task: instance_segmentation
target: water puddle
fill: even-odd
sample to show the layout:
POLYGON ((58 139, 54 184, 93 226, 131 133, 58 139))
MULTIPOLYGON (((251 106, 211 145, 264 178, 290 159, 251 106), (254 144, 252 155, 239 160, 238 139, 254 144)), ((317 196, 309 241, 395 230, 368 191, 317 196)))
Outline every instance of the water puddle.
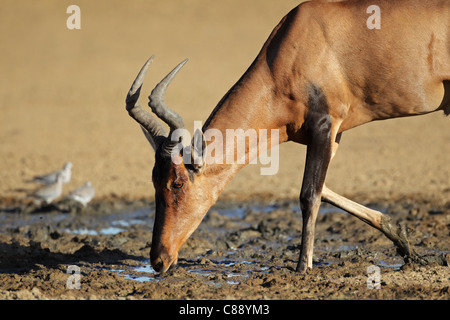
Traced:
MULTIPOLYGON (((211 260, 213 265, 206 267, 202 265, 196 266, 196 262, 193 260, 187 260, 190 262, 190 266, 183 265, 178 267, 186 269, 186 272, 204 277, 204 281, 216 286, 220 286, 225 284, 232 285, 240 284, 243 280, 255 274, 265 274, 270 272, 270 268, 265 266, 260 266, 257 262, 247 261, 246 260, 234 261, 227 259, 221 260, 211 260), (238 264, 247 266, 242 271, 238 271, 235 268, 238 264)), ((163 276, 158 273, 151 267, 149 259, 143 260, 143 265, 137 266, 127 266, 121 265, 120 267, 106 268, 105 269, 113 272, 125 279, 136 281, 141 283, 148 282, 159 282, 163 276)))
POLYGON ((384 267, 389 268, 396 270, 400 270, 400 268, 404 265, 403 261, 401 262, 389 262, 386 260, 376 260, 375 259, 374 264, 380 267, 384 267))
POLYGON ((86 228, 72 229, 74 230, 68 229, 64 230, 68 233, 80 235, 115 235, 123 231, 125 231, 125 229, 113 227, 106 227, 108 228, 103 228, 98 231, 86 228))
POLYGON ((108 269, 111 271, 116 273, 125 279, 132 280, 142 283, 145 282, 159 282, 159 274, 154 271, 150 264, 149 260, 144 261, 145 265, 141 266, 136 266, 128 267, 121 269, 108 269))
MULTIPOLYGON (((294 214, 301 214, 301 210, 298 201, 289 201, 289 202, 269 204, 243 204, 236 206, 223 208, 214 206, 212 209, 227 217, 231 218, 235 218, 242 219, 249 213, 253 212, 266 213, 271 213, 278 210, 288 210, 294 214)), ((338 213, 346 213, 346 211, 331 205, 324 203, 322 203, 319 209, 319 214, 338 213)), ((368 208, 379 211, 385 214, 386 208, 382 208, 378 206, 368 206, 368 208)))
MULTIPOLYGON (((262 213, 270 213, 276 210, 280 209, 280 206, 275 204, 264 205, 252 204, 254 205, 249 205, 227 208, 222 208, 214 209, 222 215, 230 218, 234 218, 243 219, 248 212, 254 211, 262 213)), ((295 209, 293 205, 291 210, 295 213, 299 213, 301 209, 295 209)))
POLYGON ((269 267, 259 265, 259 263, 255 261, 239 260, 231 260, 228 258, 220 260, 210 260, 213 265, 206 268, 201 266, 192 268, 187 273, 193 273, 205 277, 205 281, 210 283, 216 286, 220 286, 225 284, 232 285, 238 285, 244 280, 256 274, 265 274, 269 272, 269 267))
POLYGON ((154 220, 149 217, 153 209, 151 208, 144 208, 135 211, 127 212, 119 214, 101 216, 95 221, 90 228, 85 227, 79 228, 66 228, 64 231, 68 233, 80 235, 116 235, 121 232, 126 231, 130 228, 137 225, 141 225, 143 226, 148 225, 149 231, 154 220))

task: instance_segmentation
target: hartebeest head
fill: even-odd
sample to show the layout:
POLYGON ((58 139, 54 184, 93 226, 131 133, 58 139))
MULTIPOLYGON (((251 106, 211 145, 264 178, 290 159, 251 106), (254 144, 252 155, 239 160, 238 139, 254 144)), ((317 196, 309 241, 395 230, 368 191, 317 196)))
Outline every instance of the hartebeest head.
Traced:
MULTIPOLYGON (((170 127, 169 133, 157 119, 143 109, 138 102, 140 91, 147 71, 153 59, 153 55, 141 69, 128 93, 126 100, 126 108, 130 116, 140 124, 143 132, 155 151, 155 161, 152 176, 155 191, 156 213, 153 231, 152 247, 150 255, 153 268, 162 273, 177 262, 179 248, 197 228, 209 207, 214 203, 216 197, 212 196, 213 191, 201 181, 204 180, 202 168, 204 164, 197 161, 188 164, 182 161, 183 151, 175 148, 181 141, 175 139, 173 134, 178 129, 184 129, 183 119, 175 112, 166 106, 164 100, 164 94, 169 84, 187 60, 183 61, 156 86, 149 97, 149 105, 155 115, 170 127)), ((202 133, 197 131, 192 142, 192 146, 205 147, 202 133), (199 144, 193 142, 201 139, 199 144)))

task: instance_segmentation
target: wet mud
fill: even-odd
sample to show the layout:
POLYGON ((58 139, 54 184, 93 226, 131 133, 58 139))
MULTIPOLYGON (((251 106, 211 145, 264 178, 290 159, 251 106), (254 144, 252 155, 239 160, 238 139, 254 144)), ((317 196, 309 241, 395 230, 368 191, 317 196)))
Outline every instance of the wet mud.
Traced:
POLYGON ((144 200, 134 201, 114 200, 93 202, 85 208, 62 202, 47 207, 35 208, 3 200, 0 211, 0 299, 250 299, 449 299, 450 274, 448 264, 450 257, 450 203, 438 207, 406 200, 395 205, 379 203, 368 205, 388 214, 395 221, 403 221, 406 225, 410 241, 418 254, 437 257, 436 262, 425 266, 406 264, 386 237, 357 219, 333 207, 323 204, 317 222, 313 269, 304 274, 294 272, 300 250, 301 228, 301 214, 297 201, 285 200, 274 202, 220 202, 211 209, 197 230, 180 250, 178 266, 164 274, 155 273, 149 263, 154 212, 154 203, 144 200))

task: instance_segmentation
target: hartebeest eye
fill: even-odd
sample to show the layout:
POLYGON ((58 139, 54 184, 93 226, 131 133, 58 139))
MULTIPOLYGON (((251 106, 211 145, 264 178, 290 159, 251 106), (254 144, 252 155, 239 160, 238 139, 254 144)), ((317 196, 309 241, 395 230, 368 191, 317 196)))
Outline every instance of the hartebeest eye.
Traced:
POLYGON ((173 188, 175 189, 179 189, 183 187, 184 185, 184 183, 182 182, 174 182, 172 185, 173 188))

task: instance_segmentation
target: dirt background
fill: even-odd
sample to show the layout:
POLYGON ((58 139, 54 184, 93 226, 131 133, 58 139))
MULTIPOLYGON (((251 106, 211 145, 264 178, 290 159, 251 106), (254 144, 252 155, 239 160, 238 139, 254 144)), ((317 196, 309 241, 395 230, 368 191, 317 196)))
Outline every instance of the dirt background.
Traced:
MULTIPOLYGON (((256 56, 272 29, 291 8, 295 7, 298 1, 236 1, 214 2, 203 0, 193 1, 78 1, 81 11, 81 30, 68 30, 66 26, 68 1, 49 1, 5 0, 0 13, 0 37, 2 45, 0 64, 2 72, 0 79, 0 195, 5 196, 22 196, 13 190, 30 187, 22 182, 32 176, 60 168, 66 160, 73 163, 73 178, 67 190, 91 180, 99 197, 118 196, 143 197, 153 196, 151 180, 153 153, 137 125, 126 113, 124 102, 125 96, 137 72, 151 54, 157 55, 143 87, 143 104, 152 87, 179 62, 188 57, 189 61, 168 91, 166 103, 180 113, 189 129, 193 128, 193 120, 205 120, 226 91, 236 82, 256 56)), ((391 120, 366 125, 344 133, 339 151, 328 173, 328 184, 338 192, 352 196, 361 194, 386 199, 414 194, 436 201, 450 198, 450 136, 449 121, 440 113, 420 117, 391 120)), ((224 194, 239 194, 253 192, 270 192, 279 197, 298 197, 303 171, 306 147, 288 142, 280 147, 280 172, 273 176, 260 176, 258 165, 247 166, 228 186, 224 194)))
MULTIPOLYGON (((68 30, 66 8, 74 1, 48 0, 2 0, 0 13, 0 158, 0 197, 5 205, 20 203, 32 186, 24 181, 32 177, 61 167, 66 160, 74 163, 72 181, 65 186, 65 193, 90 180, 96 189, 96 201, 108 202, 120 199, 128 206, 150 205, 153 195, 151 180, 153 153, 137 125, 126 113, 124 98, 138 70, 150 55, 157 54, 143 88, 143 104, 152 87, 179 62, 187 57, 191 59, 168 90, 166 102, 184 118, 188 129, 193 129, 193 120, 205 120, 216 104, 253 61, 272 29, 289 10, 297 5, 298 1, 229 0, 225 1, 111 1, 76 1, 81 10, 81 30, 68 30), (148 199, 135 204, 130 203, 134 199, 148 199)), ((450 120, 439 113, 419 117, 391 120, 369 124, 344 133, 339 151, 329 171, 326 183, 336 191, 361 202, 388 205, 399 202, 406 211, 441 213, 424 217, 441 226, 441 242, 435 244, 442 250, 448 250, 448 206, 450 202, 450 120)), ((38 268, 29 259, 57 250, 42 245, 52 237, 36 241, 30 234, 22 236, 9 230, 2 234, 5 253, 22 247, 22 258, 32 264, 22 274, 9 272, 10 282, 3 282, 0 296, 4 298, 115 298, 119 297, 112 284, 109 291, 90 289, 89 293, 59 290, 48 291, 35 279, 67 276, 62 265, 65 257, 79 249, 73 246, 74 238, 58 237, 67 240, 67 248, 60 247, 52 258, 38 268)), ((228 185, 221 197, 220 201, 255 200, 297 199, 301 185, 306 147, 287 142, 280 149, 280 170, 276 176, 260 176, 258 165, 247 166, 228 185)), ((169 289, 174 283, 161 281, 154 284, 162 287, 153 291, 134 295, 139 298, 240 298, 254 286, 259 286, 261 294, 244 296, 250 298, 272 298, 270 287, 278 282, 292 289, 304 283, 304 277, 319 283, 328 273, 318 268, 309 275, 298 278, 286 268, 273 284, 269 278, 247 284, 247 291, 233 289, 221 295, 209 289, 171 294, 169 289)), ((430 287, 421 295, 410 292, 409 298, 448 298, 448 278, 440 276, 449 269, 413 269, 418 278, 434 272, 434 283, 440 283, 437 290, 430 287)), ((148 255, 148 243, 151 233, 150 228, 147 233, 132 236, 140 241, 141 252, 129 251, 142 258, 148 255)), ((105 258, 102 250, 116 251, 117 244, 102 249, 89 242, 88 246, 98 257, 105 258)), ((351 297, 399 298, 382 290, 386 295, 369 293, 351 297)), ((293 293, 280 298, 309 297, 321 298, 311 293, 297 296, 293 293)), ((178 269, 178 279, 194 276, 178 269)), ((131 281, 106 273, 111 281, 131 281)), ((96 278, 90 271, 83 279, 96 278)), ((324 297, 346 297, 332 294, 324 297)), ((337 270, 335 274, 351 274, 337 270)), ((212 262, 218 259, 204 256, 212 262)), ((147 284, 133 284, 143 287, 147 284)))

